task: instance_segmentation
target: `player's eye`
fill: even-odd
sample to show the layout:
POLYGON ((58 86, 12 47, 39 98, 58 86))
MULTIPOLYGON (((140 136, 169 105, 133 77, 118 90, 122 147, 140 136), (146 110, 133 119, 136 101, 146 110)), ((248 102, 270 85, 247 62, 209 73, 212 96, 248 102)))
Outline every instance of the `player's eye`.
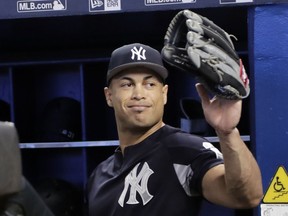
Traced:
POLYGON ((152 87, 156 85, 154 82, 149 82, 145 85, 152 87))
POLYGON ((133 83, 129 82, 123 82, 119 85, 123 88, 128 88, 133 86, 133 83))

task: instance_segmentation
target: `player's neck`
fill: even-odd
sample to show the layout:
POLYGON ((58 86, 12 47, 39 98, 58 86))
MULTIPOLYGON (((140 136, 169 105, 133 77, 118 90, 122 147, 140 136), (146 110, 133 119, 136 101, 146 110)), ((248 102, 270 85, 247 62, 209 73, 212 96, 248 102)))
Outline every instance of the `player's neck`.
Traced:
POLYGON ((127 130, 127 129, 118 130, 119 140, 121 151, 124 152, 124 149, 129 146, 134 145, 139 143, 148 137, 159 129, 165 125, 162 121, 160 122, 159 122, 152 127, 148 129, 130 130, 132 129, 127 130))

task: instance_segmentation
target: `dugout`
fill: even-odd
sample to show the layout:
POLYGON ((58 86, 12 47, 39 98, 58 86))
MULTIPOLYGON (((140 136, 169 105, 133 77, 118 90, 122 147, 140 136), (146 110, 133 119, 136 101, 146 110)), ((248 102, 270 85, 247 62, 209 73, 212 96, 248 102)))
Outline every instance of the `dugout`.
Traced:
MULTIPOLYGON (((286 98, 288 76, 285 70, 288 66, 287 56, 288 42, 288 1, 257 0, 179 1, 175 2, 169 1, 129 0, 111 0, 103 1, 104 5, 97 5, 97 1, 60 0, 28 1, 1 0, 0 8, 0 99, 9 107, 1 117, 13 121, 18 130, 23 161, 23 173, 33 185, 38 185, 47 179, 59 179, 69 182, 82 193, 88 177, 94 167, 114 151, 117 141, 116 128, 112 111, 107 107, 103 93, 106 72, 111 51, 122 44, 134 42, 146 43, 160 50, 163 44, 163 38, 170 20, 180 10, 188 8, 211 19, 239 39, 235 43, 236 49, 243 60, 251 82, 251 96, 244 100, 242 118, 239 126, 241 134, 258 161, 263 175, 263 186, 266 191, 277 168, 281 165, 288 167, 287 157, 288 125, 288 105, 286 98), (43 126, 52 134, 44 136, 39 129, 43 126), (60 134, 49 129, 60 127, 60 134)), ((169 73, 168 84, 172 85, 164 119, 166 123, 180 127, 183 116, 180 105, 181 98, 197 98, 194 88, 194 80, 186 75, 169 73)), ((228 209, 206 203, 201 215, 206 216, 214 215, 229 216, 248 216, 261 215, 260 208, 241 210, 228 209)), ((216 136, 212 133, 206 136, 217 145, 216 136)))

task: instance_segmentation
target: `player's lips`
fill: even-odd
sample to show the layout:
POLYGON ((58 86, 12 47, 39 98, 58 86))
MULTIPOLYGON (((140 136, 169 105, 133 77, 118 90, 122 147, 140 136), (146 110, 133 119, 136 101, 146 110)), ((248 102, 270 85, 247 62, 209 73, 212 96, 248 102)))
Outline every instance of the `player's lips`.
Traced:
POLYGON ((129 105, 128 108, 133 111, 138 112, 144 111, 146 109, 152 107, 150 105, 140 104, 137 104, 133 105, 129 105))

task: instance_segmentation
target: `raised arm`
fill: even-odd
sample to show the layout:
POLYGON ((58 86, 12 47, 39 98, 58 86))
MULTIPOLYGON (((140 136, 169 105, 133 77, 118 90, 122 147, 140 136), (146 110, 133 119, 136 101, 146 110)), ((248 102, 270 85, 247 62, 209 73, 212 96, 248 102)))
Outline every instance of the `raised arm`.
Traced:
POLYGON ((238 125, 241 116, 242 102, 241 100, 227 100, 215 97, 212 99, 209 98, 204 88, 201 84, 197 84, 196 87, 202 102, 202 105, 206 120, 215 130, 219 138, 221 151, 224 158, 224 165, 219 165, 209 170, 205 175, 202 182, 203 192, 206 199, 216 204, 232 208, 249 208, 257 206, 261 200, 263 195, 261 173, 257 163, 255 159, 250 151, 242 140, 239 132, 236 126, 238 125))

